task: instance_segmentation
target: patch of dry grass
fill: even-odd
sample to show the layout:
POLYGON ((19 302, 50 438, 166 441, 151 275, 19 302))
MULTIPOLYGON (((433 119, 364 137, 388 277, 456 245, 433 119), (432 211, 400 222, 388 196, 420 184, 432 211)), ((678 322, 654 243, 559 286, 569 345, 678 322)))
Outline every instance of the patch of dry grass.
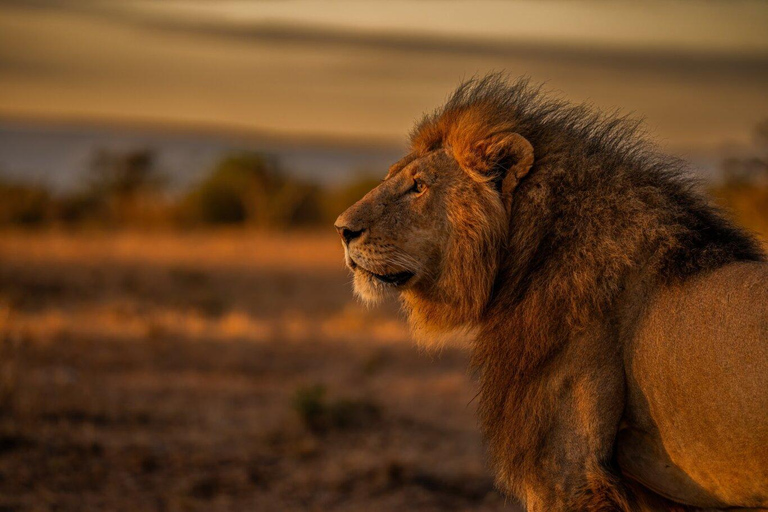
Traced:
POLYGON ((0 410, 0 508, 15 510, 507 510, 511 507, 493 490, 471 404, 476 389, 466 374, 467 353, 460 347, 448 347, 438 356, 414 347, 394 305, 369 311, 354 303, 335 233, 272 235, 235 231, 201 233, 124 233, 6 232, 0 235, 0 363, 5 406, 0 410))

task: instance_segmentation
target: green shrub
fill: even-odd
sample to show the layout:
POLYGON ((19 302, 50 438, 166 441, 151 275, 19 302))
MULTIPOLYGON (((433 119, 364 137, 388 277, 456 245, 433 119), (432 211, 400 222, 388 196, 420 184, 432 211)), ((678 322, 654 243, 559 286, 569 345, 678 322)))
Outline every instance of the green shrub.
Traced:
POLYGON ((320 384, 313 385, 299 388, 294 397, 293 406, 304 426, 309 430, 316 433, 323 433, 333 429, 361 428, 378 420, 381 414, 380 407, 371 400, 342 398, 337 400, 327 400, 326 395, 326 388, 320 384))
POLYGON ((327 426, 327 420, 328 412, 327 403, 325 398, 326 390, 324 386, 318 384, 300 388, 296 391, 293 402, 293 407, 302 422, 309 430, 314 431, 324 430, 327 426))

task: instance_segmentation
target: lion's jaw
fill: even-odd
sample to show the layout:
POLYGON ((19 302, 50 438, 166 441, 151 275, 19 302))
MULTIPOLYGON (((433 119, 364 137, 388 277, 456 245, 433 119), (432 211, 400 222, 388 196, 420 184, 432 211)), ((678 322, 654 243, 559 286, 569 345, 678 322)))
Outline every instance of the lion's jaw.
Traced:
POLYGON ((377 303, 387 296, 399 295, 414 331, 423 339, 442 332, 469 326, 478 321, 489 299, 497 270, 500 250, 507 233, 507 218, 497 192, 486 183, 479 183, 464 172, 453 157, 443 149, 421 156, 410 155, 391 169, 386 180, 340 216, 336 223, 342 237, 347 265, 353 272, 355 294, 366 303, 377 303), (414 178, 428 184, 422 192, 412 192, 414 178))

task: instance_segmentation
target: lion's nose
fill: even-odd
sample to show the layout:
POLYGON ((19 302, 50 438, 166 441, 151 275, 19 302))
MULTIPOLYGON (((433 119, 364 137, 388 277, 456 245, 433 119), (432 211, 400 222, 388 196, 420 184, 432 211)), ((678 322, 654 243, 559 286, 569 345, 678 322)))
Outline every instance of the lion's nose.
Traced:
POLYGON ((345 243, 348 244, 353 240, 359 237, 364 231, 364 229, 356 230, 351 229, 346 226, 335 225, 336 229, 345 243))

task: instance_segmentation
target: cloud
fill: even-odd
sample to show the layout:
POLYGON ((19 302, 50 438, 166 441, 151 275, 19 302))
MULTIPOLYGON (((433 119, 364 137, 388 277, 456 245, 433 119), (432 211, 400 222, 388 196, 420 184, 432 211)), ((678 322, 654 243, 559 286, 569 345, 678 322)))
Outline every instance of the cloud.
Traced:
MULTIPOLYGON (((24 115, 194 123, 311 134, 396 138, 405 133, 412 119, 442 100, 461 78, 502 68, 514 74, 527 74, 577 101, 589 100, 604 108, 622 107, 647 117, 663 138, 676 142, 711 144, 732 134, 736 139, 747 137, 750 126, 768 110, 764 91, 768 84, 768 57, 758 52, 710 52, 695 48, 566 44, 562 41, 479 37, 471 31, 452 35, 433 30, 411 31, 390 23, 372 30, 368 14, 366 29, 357 28, 352 17, 329 24, 325 18, 281 16, 270 19, 262 13, 233 17, 194 10, 199 6, 216 9, 216 2, 183 3, 25 0, 0 0, 0 112, 24 115)), ((276 7, 285 4, 246 2, 237 5, 276 7)))

